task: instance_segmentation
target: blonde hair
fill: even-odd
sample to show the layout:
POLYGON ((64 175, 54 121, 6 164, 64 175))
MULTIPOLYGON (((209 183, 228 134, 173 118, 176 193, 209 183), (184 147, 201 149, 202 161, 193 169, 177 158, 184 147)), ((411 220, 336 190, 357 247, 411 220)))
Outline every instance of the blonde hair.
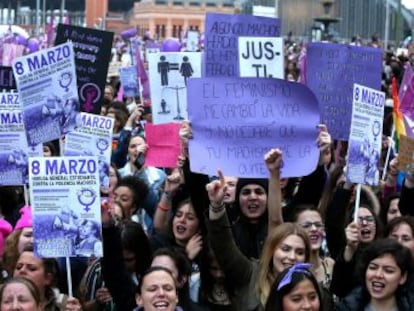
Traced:
POLYGON ((263 306, 265 305, 272 285, 277 276, 273 270, 273 256, 276 248, 290 235, 295 235, 301 238, 305 245, 305 262, 310 261, 310 243, 308 235, 305 230, 296 224, 292 223, 283 223, 270 232, 267 237, 265 242, 259 264, 258 280, 257 281, 256 290, 260 301, 263 306))

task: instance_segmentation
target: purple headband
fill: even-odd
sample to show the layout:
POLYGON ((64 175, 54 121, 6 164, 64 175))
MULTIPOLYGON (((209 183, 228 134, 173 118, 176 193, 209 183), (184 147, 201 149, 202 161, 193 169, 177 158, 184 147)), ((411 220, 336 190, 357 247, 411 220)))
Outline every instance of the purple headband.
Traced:
POLYGON ((280 282, 277 288, 277 292, 278 291, 287 285, 291 283, 292 279, 293 273, 303 273, 309 275, 312 273, 308 270, 311 266, 311 264, 307 263, 298 263, 288 268, 288 271, 284 276, 280 282))

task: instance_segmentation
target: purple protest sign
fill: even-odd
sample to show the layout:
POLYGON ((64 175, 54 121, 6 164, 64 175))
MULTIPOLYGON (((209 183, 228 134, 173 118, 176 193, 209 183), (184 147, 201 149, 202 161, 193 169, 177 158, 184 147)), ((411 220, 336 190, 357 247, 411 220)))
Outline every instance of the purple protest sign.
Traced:
POLYGON ((404 121, 407 135, 414 138, 414 73, 412 68, 410 64, 407 64, 405 67, 404 77, 400 86, 399 93, 398 95, 400 100, 400 109, 404 116, 404 121))
POLYGON ((268 174, 263 158, 266 152, 273 148, 280 148, 283 152, 284 165, 282 169, 282 177, 304 176, 312 172, 316 167, 319 155, 319 151, 315 142, 318 134, 317 125, 320 119, 317 100, 314 94, 304 85, 277 79, 255 78, 193 78, 188 80, 188 113, 192 126, 194 139, 190 141, 189 149, 192 171, 212 175, 216 174, 217 169, 223 169, 225 174, 231 176, 258 178, 266 178, 268 174))
POLYGON ((327 125, 329 131, 334 139, 343 140, 348 140, 350 129, 352 109, 352 100, 353 84, 357 83, 380 91, 381 84, 382 62, 382 50, 376 48, 326 43, 310 43, 307 49, 307 85, 314 92, 318 99, 322 118, 321 122, 327 125))
MULTIPOLYGON (((238 37, 276 37, 280 36, 280 20, 275 18, 261 17, 250 15, 234 15, 226 14, 208 13, 206 17, 205 36, 204 41, 205 49, 204 74, 207 77, 239 77, 238 44, 238 37)), ((264 51, 254 51, 260 53, 264 53, 264 51)))

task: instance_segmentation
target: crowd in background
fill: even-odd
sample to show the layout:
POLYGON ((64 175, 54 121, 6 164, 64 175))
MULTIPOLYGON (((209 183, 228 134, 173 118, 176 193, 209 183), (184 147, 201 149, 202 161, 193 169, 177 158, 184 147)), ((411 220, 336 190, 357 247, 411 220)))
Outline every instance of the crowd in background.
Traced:
MULTIPOLYGON (((403 174, 397 170, 399 156, 395 153, 386 168, 384 162, 392 127, 391 108, 386 108, 383 136, 383 155, 380 162, 380 170, 386 170, 386 177, 378 187, 362 186, 360 203, 354 220, 355 186, 345 180, 347 142, 333 141, 327 128, 322 123, 318 129, 318 143, 320 154, 318 165, 310 175, 284 179, 280 173, 283 154, 276 145, 262 156, 269 174, 269 179, 249 179, 226 175, 226 166, 215 177, 192 173, 189 168, 188 143, 193 138, 190 123, 184 120, 180 128, 181 151, 176 168, 170 169, 144 166, 147 149, 144 124, 151 121, 151 111, 148 99, 118 97, 120 86, 119 77, 113 76, 108 79, 100 114, 115 118, 111 165, 109 173, 109 188, 102 188, 102 231, 104 254, 102 258, 71 258, 73 297, 68 296, 64 260, 37 258, 33 252, 32 217, 30 206, 24 206, 22 187, 0 187, 0 237, 3 286, 0 291, 0 310, 185 310, 285 310, 330 310, 401 311, 414 309, 413 261, 414 257, 414 174, 403 174)), ((404 55, 385 50, 383 61, 382 88, 388 99, 392 97, 390 86, 393 77, 401 82, 406 64, 414 65, 414 46, 410 42, 404 55)), ((285 80, 300 81, 300 64, 305 44, 295 43, 289 36, 285 41, 285 80)), ((113 58, 126 64, 130 62, 128 42, 116 35, 113 48, 113 58)), ((56 156, 60 154, 58 142, 44 143, 44 156, 56 156)), ((85 222, 79 231, 93 233, 94 229, 85 222)), ((374 36, 368 45, 380 48, 380 43, 374 36)))

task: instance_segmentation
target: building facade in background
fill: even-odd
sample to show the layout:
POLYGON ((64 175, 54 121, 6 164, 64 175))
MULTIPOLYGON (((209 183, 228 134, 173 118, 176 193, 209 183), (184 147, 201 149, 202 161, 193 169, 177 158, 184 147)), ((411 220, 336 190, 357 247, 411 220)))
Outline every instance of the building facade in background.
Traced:
MULTIPOLYGON (((283 36, 290 33, 295 37, 310 41, 314 29, 321 26, 313 20, 324 15, 321 0, 159 0, 123 1, 129 3, 129 7, 123 6, 124 10, 114 12, 110 10, 114 2, 121 4, 120 0, 66 0, 64 16, 71 24, 96 28, 103 28, 117 32, 137 26, 141 35, 148 31, 156 38, 176 37, 180 38, 186 30, 198 30, 203 33, 206 13, 211 12, 234 14, 243 13, 270 16, 277 16, 281 19, 283 36), (85 11, 78 11, 81 4, 85 11), (77 3, 78 7, 73 6, 77 3)), ((331 14, 339 18, 339 22, 329 27, 333 38, 340 41, 349 40, 354 36, 358 36, 364 39, 370 39, 372 35, 376 35, 380 40, 385 37, 386 1, 390 4, 389 40, 395 40, 397 32, 403 38, 409 34, 414 28, 414 13, 404 8, 399 9, 397 0, 335 0, 331 14), (403 21, 401 30, 397 27, 399 15, 403 21)), ((0 24, 15 24, 20 25, 30 31, 34 29, 36 22, 36 11, 32 2, 9 0, 5 2, 0 1, 0 24)), ((43 30, 53 17, 58 23, 62 15, 57 4, 61 1, 56 0, 53 8, 51 0, 40 0, 47 5, 47 9, 39 12, 40 23, 43 30)))
MULTIPOLYGON (((386 6, 386 0, 335 0, 332 10, 333 17, 337 17, 341 20, 330 27, 334 38, 341 40, 348 40, 355 36, 368 39, 373 35, 377 35, 379 39, 384 38, 385 32, 386 6)), ((314 18, 323 16, 323 12, 320 0, 279 0, 278 7, 279 16, 282 22, 282 32, 285 36, 290 32, 297 37, 308 39, 311 37, 312 28, 320 26, 314 23, 314 18)), ((398 0, 388 0, 390 7, 390 13, 389 36, 390 40, 395 40, 397 27, 398 0)), ((405 35, 414 29, 414 13, 410 11, 402 6, 401 11, 403 23, 403 31, 405 35)))
POLYGON ((239 1, 227 0, 143 0, 134 4, 133 13, 131 23, 137 26, 141 36, 148 31, 156 38, 165 38, 170 37, 181 38, 185 31, 190 30, 196 30, 204 33, 205 14, 209 12, 232 14, 241 13, 241 7, 239 1))

